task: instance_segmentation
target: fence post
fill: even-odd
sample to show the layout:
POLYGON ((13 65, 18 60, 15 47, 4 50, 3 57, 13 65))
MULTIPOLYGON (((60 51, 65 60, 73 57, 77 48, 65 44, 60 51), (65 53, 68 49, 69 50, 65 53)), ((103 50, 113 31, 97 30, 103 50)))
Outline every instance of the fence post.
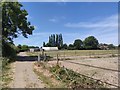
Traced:
POLYGON ((64 52, 64 61, 65 59, 65 50, 64 52))
POLYGON ((38 63, 40 60, 40 54, 38 54, 38 63))
POLYGON ((75 61, 77 58, 76 53, 76 49, 75 52, 75 61))
POLYGON ((46 61, 46 52, 44 55, 44 61, 46 61))
POLYGON ((57 66, 59 63, 58 52, 57 55, 57 66))

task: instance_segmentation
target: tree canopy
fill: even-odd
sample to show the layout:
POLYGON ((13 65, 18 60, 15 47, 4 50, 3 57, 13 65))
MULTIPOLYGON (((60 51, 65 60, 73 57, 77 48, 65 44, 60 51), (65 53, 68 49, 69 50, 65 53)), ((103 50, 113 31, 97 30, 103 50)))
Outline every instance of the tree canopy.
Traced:
POLYGON ((18 36, 18 34, 22 34, 23 36, 27 38, 27 35, 31 35, 33 30, 34 30, 34 26, 31 26, 31 24, 28 20, 27 22, 27 16, 28 14, 26 10, 24 8, 23 10, 23 5, 18 2, 3 2, 2 5, 2 10, 3 8, 2 13, 2 37, 5 41, 9 42, 13 42, 13 38, 17 38, 18 36))
POLYGON ((62 34, 55 34, 57 35, 53 34, 49 36, 49 40, 47 44, 46 45, 44 41, 43 44, 43 46, 46 47, 56 47, 56 46, 60 49, 61 49, 63 45, 63 41, 62 34))
POLYGON ((83 42, 85 50, 86 49, 97 49, 99 44, 98 40, 93 36, 88 36, 90 37, 85 38, 84 42, 83 42))
POLYGON ((78 39, 75 40, 73 46, 74 44, 75 49, 79 50, 83 48, 83 46, 82 48, 83 44, 82 40, 78 39))
POLYGON ((15 52, 15 46, 13 40, 13 38, 16 38, 19 37, 17 36, 21 34, 26 38, 29 36, 27 35, 31 35, 33 30, 34 30, 34 26, 32 26, 30 22, 27 20, 27 16, 28 14, 26 10, 24 8, 23 10, 23 5, 18 2, 3 2, 1 3, 2 7, 2 47, 3 51, 2 49, 3 52, 2 52, 3 57, 12 57, 13 55, 12 56, 13 52, 15 55, 16 50, 15 52))

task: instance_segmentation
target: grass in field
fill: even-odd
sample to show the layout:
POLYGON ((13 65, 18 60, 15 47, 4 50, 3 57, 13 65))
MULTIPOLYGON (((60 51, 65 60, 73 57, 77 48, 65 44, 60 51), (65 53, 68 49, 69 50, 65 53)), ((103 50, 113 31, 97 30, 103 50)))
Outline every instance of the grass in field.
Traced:
MULTIPOLYGON (((45 52, 48 56, 55 57, 57 56, 57 53, 59 57, 68 57, 66 56, 70 57, 81 56, 90 56, 99 55, 97 56, 102 55, 108 55, 110 54, 114 56, 116 55, 114 54, 118 54, 118 50, 61 50, 57 51, 45 51, 45 52)), ((37 54, 42 52, 29 52, 28 52, 27 54, 31 56, 36 56, 39 55, 37 54)), ((98 58, 99 58, 99 57, 98 56, 98 58)))

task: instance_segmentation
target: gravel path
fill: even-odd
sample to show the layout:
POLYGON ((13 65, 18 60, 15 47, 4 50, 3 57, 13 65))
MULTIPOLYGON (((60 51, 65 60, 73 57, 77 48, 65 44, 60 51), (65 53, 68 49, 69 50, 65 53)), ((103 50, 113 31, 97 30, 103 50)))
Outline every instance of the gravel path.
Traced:
MULTIPOLYGON (((10 86, 12 88, 44 88, 44 83, 43 85, 42 81, 39 80, 37 75, 34 73, 33 69, 33 65, 35 61, 15 61, 17 62, 13 63, 13 74, 14 72, 13 76, 13 80, 10 86)), ((20 56, 27 56, 25 52, 23 52, 18 55, 20 56)))

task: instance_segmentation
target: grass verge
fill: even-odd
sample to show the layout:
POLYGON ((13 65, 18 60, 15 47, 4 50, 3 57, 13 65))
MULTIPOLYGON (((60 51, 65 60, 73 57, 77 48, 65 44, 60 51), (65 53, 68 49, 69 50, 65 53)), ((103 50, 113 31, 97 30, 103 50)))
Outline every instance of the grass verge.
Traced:
POLYGON ((35 67, 34 70, 34 72, 38 75, 40 80, 43 81, 43 82, 46 86, 48 88, 63 88, 66 86, 58 80, 57 81, 54 77, 53 79, 53 76, 49 71, 48 67, 46 65, 44 61, 44 63, 40 62, 42 63, 35 63, 35 66, 38 66, 38 70, 39 69, 38 71, 35 67), (46 72, 47 72, 47 73, 46 74, 46 72))
MULTIPOLYGON (((56 80, 61 82, 61 83, 65 86, 63 87, 76 89, 81 88, 98 88, 107 89, 106 86, 106 84, 98 80, 95 80, 91 78, 84 76, 78 73, 73 71, 73 70, 68 69, 64 67, 59 67, 61 66, 57 65, 50 67, 46 67, 46 63, 42 62, 37 64, 41 67, 43 67, 41 68, 45 71, 46 69, 52 74, 54 79, 56 79, 56 80)), ((44 76, 42 72, 40 73, 41 72, 37 72, 40 77, 41 80, 49 86, 53 88, 54 87, 56 86, 57 87, 55 84, 54 85, 50 77, 48 77, 44 76)))
POLYGON ((10 69, 11 71, 10 62, 9 64, 9 59, 5 58, 3 58, 2 61, 2 88, 9 88, 9 86, 8 86, 11 81, 12 81, 11 73, 10 69))
POLYGON ((34 69, 34 72, 38 75, 40 80, 43 81, 44 85, 45 83, 47 88, 48 87, 51 88, 49 87, 54 87, 54 86, 49 78, 44 75, 43 74, 43 73, 38 71, 34 69))

